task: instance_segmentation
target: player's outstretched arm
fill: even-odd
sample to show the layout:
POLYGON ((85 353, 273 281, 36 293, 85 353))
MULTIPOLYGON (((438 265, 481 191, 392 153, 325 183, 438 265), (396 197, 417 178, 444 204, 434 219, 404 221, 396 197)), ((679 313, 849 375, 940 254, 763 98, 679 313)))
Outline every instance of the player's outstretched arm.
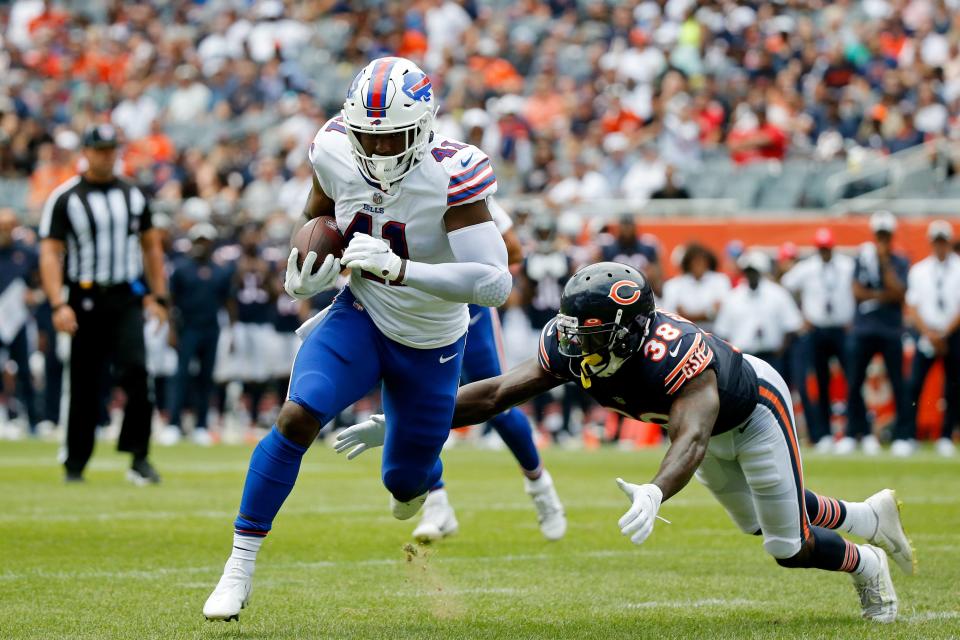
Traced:
POLYGON ((704 457, 719 410, 719 397, 715 371, 708 370, 687 382, 672 404, 669 417, 668 432, 671 442, 653 482, 663 491, 663 499, 667 499, 677 493, 688 483, 704 457))
POLYGON ((631 502, 631 508, 617 521, 621 532, 637 545, 642 544, 652 532, 659 508, 663 500, 674 495, 687 484, 704 457, 719 408, 719 399, 715 372, 709 370, 689 381, 674 401, 670 411, 668 431, 671 439, 671 444, 652 483, 640 485, 632 484, 618 478, 617 484, 631 502))
POLYGON ((531 359, 499 376, 476 382, 460 387, 452 423, 453 428, 481 423, 503 412, 559 385, 564 381, 544 371, 536 359, 531 359))
POLYGON ((391 281, 407 285, 449 301, 471 303, 487 306, 500 306, 506 301, 512 287, 512 278, 508 269, 506 248, 502 237, 491 217, 484 200, 448 208, 444 218, 448 239, 456 263, 431 264, 403 259, 396 255, 383 240, 359 233, 354 236, 343 256, 343 266, 358 268, 391 281))

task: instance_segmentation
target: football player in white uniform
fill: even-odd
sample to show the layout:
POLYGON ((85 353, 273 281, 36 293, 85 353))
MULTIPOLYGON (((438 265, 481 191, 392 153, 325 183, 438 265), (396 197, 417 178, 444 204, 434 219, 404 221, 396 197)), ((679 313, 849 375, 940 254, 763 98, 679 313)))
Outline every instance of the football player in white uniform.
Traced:
POLYGON ((387 424, 381 474, 397 519, 414 516, 441 475, 440 451, 450 431, 468 323, 467 303, 496 307, 505 302, 512 285, 504 242, 488 211, 485 199, 496 191, 496 179, 488 158, 476 147, 439 136, 433 129, 436 107, 430 78, 409 60, 392 57, 374 60, 357 75, 348 91, 341 114, 323 125, 309 151, 316 178, 304 212, 307 219, 332 214, 348 244, 341 260, 328 255, 314 274, 317 255, 309 252, 299 270, 297 249, 290 251, 285 287, 289 294, 301 300, 333 287, 342 266, 351 268, 351 279, 306 338, 294 362, 288 397, 272 430, 253 452, 234 529, 233 549, 220 581, 202 609, 207 619, 234 620, 249 599, 256 555, 276 515, 295 482, 302 458, 322 426, 380 382, 387 424))
MULTIPOLYGON (((559 540, 565 535, 567 525, 566 516, 550 474, 544 467, 535 443, 529 421, 519 408, 514 407, 490 418, 489 423, 514 455, 524 476, 524 489, 533 502, 541 532, 547 540, 559 540)), ((499 318, 496 309, 471 304, 468 337, 463 365, 463 378, 468 382, 475 382, 501 375, 504 366, 499 318)), ((413 538, 419 542, 433 542, 458 532, 459 524, 441 478, 430 491, 424 506, 420 522, 413 532, 413 538)), ((346 452, 349 460, 369 449, 382 445, 384 434, 384 419, 382 415, 373 415, 369 420, 344 430, 337 435, 336 451, 346 452)), ((488 204, 492 217, 503 237, 508 250, 509 263, 513 265, 522 262, 522 248, 514 230, 511 218, 494 199, 490 197, 488 204)))

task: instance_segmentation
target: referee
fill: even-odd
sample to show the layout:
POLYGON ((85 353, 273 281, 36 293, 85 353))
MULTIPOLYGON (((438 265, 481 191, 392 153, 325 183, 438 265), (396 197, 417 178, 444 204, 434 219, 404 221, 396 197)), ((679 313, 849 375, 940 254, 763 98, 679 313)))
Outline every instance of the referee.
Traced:
POLYGON ((147 460, 152 412, 145 361, 144 328, 144 270, 150 286, 149 311, 162 322, 166 321, 167 290, 163 265, 163 252, 159 232, 152 227, 150 206, 139 188, 114 174, 118 143, 115 129, 109 125, 97 125, 86 130, 83 141, 86 171, 59 186, 46 201, 41 218, 40 271, 42 285, 53 311, 53 324, 57 331, 72 336, 69 361, 65 363, 61 421, 66 410, 66 434, 65 481, 82 483, 84 469, 94 449, 95 432, 108 380, 115 380, 125 392, 127 401, 117 448, 134 456, 127 478, 138 485, 160 482, 159 476, 147 460))

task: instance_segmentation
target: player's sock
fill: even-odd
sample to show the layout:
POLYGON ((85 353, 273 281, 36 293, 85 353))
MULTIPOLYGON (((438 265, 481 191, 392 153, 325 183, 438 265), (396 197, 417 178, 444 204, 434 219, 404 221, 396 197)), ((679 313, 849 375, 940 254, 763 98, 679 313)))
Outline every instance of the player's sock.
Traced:
POLYGON ((874 576, 881 570, 881 563, 876 553, 871 552, 870 550, 864 549, 864 545, 854 545, 858 551, 858 562, 852 573, 856 576, 867 578, 874 576))
MULTIPOLYGON (((851 573, 857 570, 861 564, 861 554, 859 546, 843 538, 834 531, 820 527, 813 526, 811 530, 814 540, 814 548, 810 558, 812 567, 830 571, 841 571, 851 573)), ((870 557, 876 562, 874 554, 866 553, 870 557)))
POLYGON ((253 536, 235 532, 230 561, 237 563, 244 571, 248 576, 253 574, 257 554, 266 536, 253 536))
POLYGON ((303 456, 307 449, 283 436, 275 425, 267 436, 261 440, 252 454, 242 496, 239 514, 235 521, 235 530, 237 534, 250 537, 265 536, 271 528, 273 520, 295 483, 303 456))
POLYGON ((807 514, 812 525, 829 529, 837 529, 847 516, 847 509, 844 503, 836 499, 819 495, 809 490, 805 490, 805 502, 807 514))
POLYGON ((846 517, 842 519, 838 529, 863 538, 870 539, 876 534, 878 525, 878 519, 877 515, 869 505, 863 502, 852 502, 840 501, 845 508, 846 512, 846 517))
POLYGON ((535 444, 531 427, 525 415, 516 407, 491 419, 491 423, 504 442, 513 454, 527 477, 533 480, 537 479, 542 472, 540 456, 535 444))

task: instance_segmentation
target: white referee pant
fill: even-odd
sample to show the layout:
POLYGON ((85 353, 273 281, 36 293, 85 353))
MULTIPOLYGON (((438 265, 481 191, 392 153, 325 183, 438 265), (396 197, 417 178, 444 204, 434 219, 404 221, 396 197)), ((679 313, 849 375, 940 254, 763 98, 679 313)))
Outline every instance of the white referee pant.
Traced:
POLYGON ((697 479, 709 489, 744 533, 755 534, 762 531, 764 548, 773 558, 786 559, 797 554, 811 532, 806 512, 800 454, 790 393, 784 380, 769 364, 745 353, 744 358, 757 373, 760 399, 751 415, 742 425, 710 439, 707 452, 696 474, 697 479))

